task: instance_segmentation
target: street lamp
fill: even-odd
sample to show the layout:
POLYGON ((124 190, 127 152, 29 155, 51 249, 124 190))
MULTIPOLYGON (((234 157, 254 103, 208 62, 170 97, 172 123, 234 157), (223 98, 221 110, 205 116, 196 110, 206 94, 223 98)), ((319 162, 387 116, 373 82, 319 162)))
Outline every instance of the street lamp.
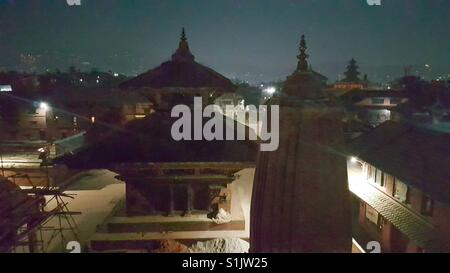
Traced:
POLYGON ((350 158, 350 162, 353 164, 355 164, 359 163, 361 166, 364 165, 364 161, 360 160, 359 158, 355 156, 351 156, 350 158))
POLYGON ((41 110, 45 111, 45 112, 49 110, 49 105, 45 102, 40 102, 39 107, 41 110))

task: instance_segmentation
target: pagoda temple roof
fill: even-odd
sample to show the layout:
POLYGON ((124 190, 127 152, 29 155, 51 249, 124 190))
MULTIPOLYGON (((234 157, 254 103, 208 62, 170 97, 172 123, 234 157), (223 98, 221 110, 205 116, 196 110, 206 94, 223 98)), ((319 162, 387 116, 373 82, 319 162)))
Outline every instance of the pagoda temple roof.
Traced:
POLYGON ((170 60, 163 63, 159 66, 144 73, 123 83, 119 86, 124 89, 135 88, 169 88, 173 87, 196 88, 201 88, 208 87, 221 89, 223 91, 233 92, 237 87, 227 78, 210 68, 196 62, 194 56, 190 51, 185 33, 183 29, 178 48, 170 60))

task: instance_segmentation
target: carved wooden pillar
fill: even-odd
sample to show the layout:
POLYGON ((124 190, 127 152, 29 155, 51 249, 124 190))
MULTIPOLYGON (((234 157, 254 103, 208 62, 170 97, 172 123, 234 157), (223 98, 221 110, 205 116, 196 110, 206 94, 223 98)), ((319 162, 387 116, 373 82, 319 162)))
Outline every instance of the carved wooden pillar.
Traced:
POLYGON ((174 190, 175 184, 174 186, 171 182, 169 185, 169 190, 168 207, 168 216, 172 216, 174 213, 174 207, 175 209, 174 202, 174 190))
POLYGON ((193 209, 194 209, 194 202, 195 194, 194 192, 191 184, 187 184, 186 186, 187 196, 187 200, 186 215, 190 215, 191 214, 193 209))

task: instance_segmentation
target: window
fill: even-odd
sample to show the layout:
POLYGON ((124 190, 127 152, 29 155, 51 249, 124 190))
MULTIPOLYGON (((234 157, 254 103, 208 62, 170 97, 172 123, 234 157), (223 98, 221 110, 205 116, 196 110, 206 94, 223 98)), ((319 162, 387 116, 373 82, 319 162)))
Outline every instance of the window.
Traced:
POLYGON ((381 187, 384 187, 385 185, 385 176, 381 170, 377 169, 373 166, 369 165, 367 165, 367 179, 368 181, 376 184, 381 187))
POLYGON ((408 198, 409 200, 408 186, 399 180, 395 178, 394 183, 394 187, 393 196, 398 200, 403 203, 407 203, 409 202, 408 198))
POLYGON ((46 132, 44 130, 40 130, 39 133, 40 140, 46 140, 46 132))
POLYGON ((367 180, 371 182, 374 182, 375 180, 375 170, 376 170, 373 166, 369 165, 367 167, 367 180))
POLYGON ((371 99, 372 103, 372 104, 383 105, 384 103, 384 98, 373 98, 371 99))
POLYGON ((383 227, 384 222, 383 218, 375 209, 370 206, 366 204, 366 215, 365 215, 368 220, 374 224, 380 229, 384 228, 383 227))
POLYGON ((37 107, 31 107, 30 109, 29 107, 28 114, 33 115, 38 114, 37 107))
POLYGON ((390 104, 392 105, 396 105, 401 103, 401 98, 390 98, 390 104))
POLYGON ((384 187, 385 183, 384 184, 383 172, 380 170, 376 169, 375 174, 375 183, 381 187, 384 187))
POLYGON ((11 85, 0 85, 0 92, 11 92, 12 90, 12 89, 11 85))
POLYGON ((377 226, 380 230, 383 229, 383 228, 385 221, 382 215, 380 213, 378 217, 378 222, 377 226))
POLYGON ((423 194, 422 201, 422 206, 421 210, 422 214, 428 216, 432 216, 433 212, 433 205, 434 207, 433 201, 429 195, 423 194))

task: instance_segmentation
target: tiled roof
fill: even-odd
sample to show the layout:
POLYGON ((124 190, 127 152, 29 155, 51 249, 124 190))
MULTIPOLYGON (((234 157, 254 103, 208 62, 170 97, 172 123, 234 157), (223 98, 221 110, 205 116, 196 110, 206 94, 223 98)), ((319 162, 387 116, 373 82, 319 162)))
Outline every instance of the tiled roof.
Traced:
POLYGON ((132 79, 120 85, 121 88, 143 88, 148 87, 153 88, 176 87, 196 88, 205 87, 219 88, 225 90, 234 91, 235 87, 231 81, 225 77, 213 70, 194 61, 181 62, 175 61, 169 61, 163 63, 159 66, 132 79))
MULTIPOLYGON (((170 117, 170 112, 157 112, 149 117, 129 122, 122 130, 114 132, 105 138, 99 139, 89 131, 87 134, 87 139, 96 139, 90 144, 71 155, 58 159, 58 162, 63 162, 71 167, 84 168, 106 168, 110 166, 122 163, 170 162, 252 162, 256 161, 256 155, 257 147, 255 141, 245 140, 214 140, 210 141, 204 140, 185 140, 175 141, 171 135, 171 126, 178 119, 170 117)), ((224 118, 224 136, 229 134, 226 132, 233 129, 236 137, 236 124, 233 128, 227 126, 226 118, 224 118)), ((204 118, 203 125, 209 118, 204 118)))
POLYGON ((397 202, 369 184, 361 181, 352 181, 350 178, 349 183, 349 187, 352 193, 373 208, 417 245, 429 251, 439 251, 448 250, 448 241, 447 244, 440 239, 434 227, 421 216, 415 213, 406 207, 397 202))
POLYGON ((125 89, 134 88, 166 88, 175 87, 196 88, 207 87, 218 88, 224 91, 233 91, 237 88, 229 79, 211 69, 196 62, 194 57, 191 53, 183 30, 182 36, 180 42, 179 47, 173 55, 171 60, 163 63, 159 66, 121 84, 120 87, 125 89))

